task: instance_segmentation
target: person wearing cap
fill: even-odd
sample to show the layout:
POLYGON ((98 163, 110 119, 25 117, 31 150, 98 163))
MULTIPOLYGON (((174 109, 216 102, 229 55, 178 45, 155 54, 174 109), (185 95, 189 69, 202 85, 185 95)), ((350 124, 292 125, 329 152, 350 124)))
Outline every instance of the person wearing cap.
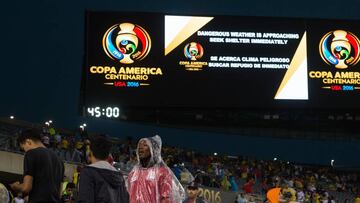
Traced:
POLYGON ((128 175, 128 187, 130 203, 181 203, 185 198, 185 192, 182 186, 171 170, 162 159, 161 154, 161 148, 162 142, 160 136, 153 136, 155 137, 144 138, 140 139, 136 150, 137 158, 137 163, 128 175))
POLYGON ((197 183, 192 182, 187 188, 187 198, 182 202, 185 203, 208 203, 205 200, 199 197, 199 188, 197 184, 197 183))

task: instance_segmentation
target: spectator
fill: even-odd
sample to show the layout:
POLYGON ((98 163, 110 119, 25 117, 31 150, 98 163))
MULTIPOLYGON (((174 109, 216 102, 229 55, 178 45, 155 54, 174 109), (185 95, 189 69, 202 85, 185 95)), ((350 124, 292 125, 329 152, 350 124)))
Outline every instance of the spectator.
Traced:
POLYGON ((269 186, 269 179, 265 177, 262 182, 261 185, 261 190, 262 194, 266 194, 267 190, 268 192, 269 186))
POLYGON ((243 185, 243 189, 246 194, 253 193, 253 187, 255 183, 254 178, 248 178, 248 181, 243 185))
POLYGON ((281 192, 283 196, 284 196, 291 201, 296 201, 296 191, 292 188, 287 185, 289 184, 284 184, 283 183, 281 192))
POLYGON ((52 137, 56 134, 55 128, 54 130, 54 127, 50 127, 48 131, 48 132, 51 138, 52 137))
POLYGON ((9 194, 8 190, 7 189, 4 185, 0 183, 0 202, 3 203, 8 203, 10 201, 9 194))
POLYGON ((194 181, 194 178, 190 172, 183 166, 181 170, 182 170, 180 174, 181 179, 181 183, 186 184, 188 184, 194 181))
POLYGON ((42 142, 45 146, 45 147, 49 148, 50 146, 50 140, 49 136, 47 136, 46 134, 42 136, 42 142))
POLYGON ((66 189, 63 193, 61 198, 62 202, 63 203, 74 203, 75 201, 74 194, 73 190, 75 189, 75 184, 73 183, 69 183, 66 185, 66 189))
POLYGON ((336 203, 334 196, 330 196, 328 200, 328 203, 336 203))
POLYGON ((111 153, 109 153, 107 160, 108 163, 113 166, 114 164, 114 159, 111 153))
POLYGON ((105 137, 99 136, 93 139, 90 146, 90 159, 91 165, 88 166, 81 170, 79 185, 78 203, 121 203, 129 201, 129 197, 126 189, 125 182, 120 172, 107 162, 111 147, 111 144, 105 137))
POLYGON ((61 134, 58 133, 55 135, 54 136, 55 145, 58 145, 56 144, 61 143, 62 138, 61 134))
POLYGON ((279 203, 280 196, 281 192, 281 188, 277 187, 278 188, 273 188, 269 190, 268 191, 266 195, 267 199, 269 203, 279 203))
POLYGON ((83 151, 84 156, 85 154, 85 161, 86 163, 90 163, 90 150, 91 152, 90 147, 90 140, 86 139, 84 142, 83 151))
MULTIPOLYGON (((334 194, 337 200, 343 202, 345 197, 352 201, 356 200, 355 195, 359 192, 360 184, 359 174, 352 172, 342 172, 337 169, 328 167, 294 165, 294 164, 281 161, 266 161, 262 160, 258 161, 249 158, 206 155, 202 155, 194 152, 178 148, 164 146, 163 157, 166 157, 166 163, 170 166, 178 165, 178 168, 172 168, 179 179, 186 183, 191 182, 187 179, 189 175, 195 175, 195 182, 202 185, 220 188, 225 175, 229 175, 228 179, 231 185, 231 190, 239 186, 239 184, 244 185, 241 176, 242 172, 245 177, 256 177, 254 182, 261 182, 254 185, 252 190, 255 195, 261 190, 265 192, 276 185, 279 186, 284 182, 296 188, 297 194, 297 201, 301 201, 301 192, 305 193, 305 201, 329 202, 334 201, 330 196, 334 194), (182 173, 181 163, 185 163, 189 172, 182 173), (234 174, 232 179, 229 174, 234 174)), ((127 173, 137 164, 136 150, 136 146, 132 145, 131 141, 124 140, 123 143, 117 143, 117 148, 112 151, 116 165, 115 167, 127 173), (134 154, 130 153, 134 150, 134 154)), ((52 150, 68 161, 73 160, 74 148, 81 150, 81 161, 85 162, 85 153, 91 151, 81 140, 79 133, 77 139, 71 136, 64 137, 63 149, 54 147, 52 150), (76 142, 73 140, 80 140, 76 142)), ((18 135, 14 133, 11 137, 15 141, 18 135)), ((43 135, 49 136, 48 128, 43 135)), ((6 143, 3 143, 6 149, 8 140, 5 136, 6 143)), ((59 137, 58 142, 62 142, 61 135, 59 137)), ((11 132, 6 129, 5 134, 11 132)), ((47 144, 46 138, 43 143, 47 144)), ((50 136, 50 145, 52 140, 50 136)), ((0 133, 2 129, 0 125, 0 133)))
POLYGON ((355 199, 355 203, 360 203, 360 193, 358 194, 357 194, 355 199))
POLYGON ((21 192, 17 193, 17 195, 14 199, 14 203, 24 203, 25 201, 23 198, 23 196, 21 192))
POLYGON ((70 149, 66 151, 65 160, 69 162, 73 162, 77 163, 81 162, 81 152, 77 149, 74 147, 70 147, 70 149))
POLYGON ((230 182, 229 181, 227 176, 224 176, 221 182, 221 188, 226 191, 229 191, 231 186, 230 182))
POLYGON ((66 188, 69 183, 69 179, 64 175, 62 184, 61 185, 61 194, 63 194, 66 190, 66 188))
POLYGON ((76 187, 78 184, 78 182, 81 170, 82 170, 82 167, 81 166, 77 166, 76 170, 73 175, 73 181, 72 181, 75 185, 76 187))
POLYGON ((231 191, 236 192, 238 191, 238 185, 235 180, 234 176, 231 175, 229 178, 229 180, 231 187, 231 191))
POLYGON ((300 189, 298 189, 297 193, 297 197, 296 198, 299 203, 301 203, 305 202, 305 196, 304 192, 300 189))
POLYGON ((238 194, 236 198, 235 203, 248 203, 248 200, 245 198, 244 193, 239 193, 241 194, 238 194))
POLYGON ((62 162, 56 155, 54 152, 46 148, 41 141, 41 137, 39 131, 35 129, 29 129, 22 132, 22 133, 18 138, 18 144, 20 145, 21 149, 25 151, 24 162, 24 174, 23 183, 17 182, 11 184, 11 188, 16 191, 19 191, 26 194, 29 194, 29 202, 52 202, 56 203, 60 202, 60 188, 62 179, 64 175, 64 166, 62 162))
POLYGON ((136 153, 135 153, 131 155, 129 161, 128 160, 125 166, 125 170, 130 172, 136 164, 137 163, 136 158, 137 160, 136 156, 136 153))
POLYGON ((177 164, 174 164, 174 167, 172 169, 174 173, 174 175, 177 177, 175 178, 181 179, 181 175, 182 171, 181 167, 177 164))
POLYGON ((199 197, 199 188, 197 184, 193 182, 194 183, 189 184, 187 188, 187 198, 182 202, 185 203, 205 203, 207 202, 203 199, 199 197))
POLYGON ((175 203, 182 202, 185 198, 185 193, 183 188, 172 172, 163 161, 161 155, 161 146, 162 144, 160 136, 156 136, 142 139, 138 142, 137 152, 138 162, 129 174, 128 179, 128 187, 130 198, 130 203, 142 202, 151 203, 158 203, 162 202, 169 203, 175 203))

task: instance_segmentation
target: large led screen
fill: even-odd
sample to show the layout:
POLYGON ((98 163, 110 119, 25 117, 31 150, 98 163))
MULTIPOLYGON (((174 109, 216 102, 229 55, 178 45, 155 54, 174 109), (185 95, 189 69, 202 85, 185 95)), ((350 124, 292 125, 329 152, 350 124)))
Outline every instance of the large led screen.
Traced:
POLYGON ((360 78, 359 49, 360 23, 356 21, 250 17, 228 16, 184 16, 153 13, 115 12, 87 12, 86 25, 86 48, 83 84, 83 103, 85 108, 99 107, 100 114, 106 114, 106 107, 118 108, 133 107, 247 108, 330 108, 339 109, 358 108, 360 99, 360 78))

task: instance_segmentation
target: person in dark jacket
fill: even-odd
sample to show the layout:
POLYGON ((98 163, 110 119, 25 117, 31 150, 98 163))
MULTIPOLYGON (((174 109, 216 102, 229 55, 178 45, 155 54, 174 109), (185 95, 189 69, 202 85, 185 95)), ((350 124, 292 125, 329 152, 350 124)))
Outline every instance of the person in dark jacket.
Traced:
POLYGON ((87 166, 82 170, 80 175, 79 184, 78 203, 125 203, 129 202, 129 198, 124 179, 121 173, 106 161, 109 155, 111 147, 111 143, 103 136, 98 136, 91 140, 90 151, 90 160, 91 164, 87 166))

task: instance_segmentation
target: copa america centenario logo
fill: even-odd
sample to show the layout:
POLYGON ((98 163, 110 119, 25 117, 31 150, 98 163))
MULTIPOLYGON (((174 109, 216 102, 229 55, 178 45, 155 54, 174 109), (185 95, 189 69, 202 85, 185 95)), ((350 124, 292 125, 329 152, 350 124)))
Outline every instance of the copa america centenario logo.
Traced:
POLYGON ((189 59, 194 61, 200 59, 203 55, 204 51, 202 46, 198 43, 194 42, 193 42, 186 44, 186 46, 184 48, 184 53, 185 57, 189 59))
POLYGON ((135 24, 129 23, 122 23, 120 24, 116 24, 110 27, 106 32, 103 37, 103 48, 105 52, 111 59, 116 60, 124 64, 130 64, 135 61, 144 59, 148 54, 150 50, 151 46, 151 40, 148 33, 140 26, 135 24))
POLYGON ((342 30, 336 30, 327 33, 323 37, 320 42, 319 47, 319 51, 322 58, 327 64, 332 65, 339 69, 345 69, 358 63, 360 58, 359 55, 359 40, 353 33, 342 30))

